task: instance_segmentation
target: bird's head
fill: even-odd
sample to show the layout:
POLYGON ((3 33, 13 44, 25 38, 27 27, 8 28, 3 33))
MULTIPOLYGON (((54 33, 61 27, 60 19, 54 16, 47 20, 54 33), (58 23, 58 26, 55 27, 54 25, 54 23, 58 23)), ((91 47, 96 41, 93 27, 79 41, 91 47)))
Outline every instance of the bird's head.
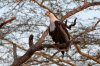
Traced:
POLYGON ((50 18, 51 22, 59 21, 58 20, 56 16, 55 18, 55 15, 49 11, 45 14, 50 18))
POLYGON ((49 11, 45 14, 49 17, 54 17, 54 14, 49 11))

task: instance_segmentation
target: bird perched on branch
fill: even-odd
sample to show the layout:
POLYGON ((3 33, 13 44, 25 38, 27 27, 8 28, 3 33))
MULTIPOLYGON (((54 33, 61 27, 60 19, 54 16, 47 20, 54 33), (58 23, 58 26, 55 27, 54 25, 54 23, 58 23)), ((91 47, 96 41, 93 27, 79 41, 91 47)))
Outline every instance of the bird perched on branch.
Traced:
MULTIPOLYGON (((54 15, 53 13, 49 12, 46 13, 46 14, 50 19, 49 33, 49 34, 52 38, 52 39, 55 43, 64 44, 65 42, 66 46, 66 50, 70 45, 70 36, 67 29, 66 30, 66 25, 58 20, 54 15), (61 31, 60 26, 61 26, 63 30, 64 30, 66 34, 68 39, 66 41, 64 33, 61 31)), ((61 52, 63 55, 64 57, 64 51, 61 51, 61 52)), ((63 48, 58 48, 61 49, 65 49, 63 48)))

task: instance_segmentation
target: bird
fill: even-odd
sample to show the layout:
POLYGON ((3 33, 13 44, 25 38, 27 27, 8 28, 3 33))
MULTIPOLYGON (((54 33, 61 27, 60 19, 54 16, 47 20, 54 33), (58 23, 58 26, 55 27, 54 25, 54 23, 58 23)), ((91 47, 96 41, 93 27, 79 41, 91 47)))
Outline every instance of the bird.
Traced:
MULTIPOLYGON (((56 17, 55 16, 54 14, 48 11, 46 14, 50 19, 49 32, 49 34, 54 42, 56 43, 63 44, 65 43, 66 45, 66 50, 70 45, 70 41, 69 43, 70 39, 70 36, 67 29, 66 30, 66 25, 62 22, 56 17), (65 35, 63 33, 60 28, 60 26, 61 26, 63 30, 64 30, 67 35, 68 40, 65 39, 65 35)), ((66 52, 62 51, 61 52, 64 57, 64 53, 66 52)), ((64 48, 60 48, 58 49, 62 49, 64 48)))

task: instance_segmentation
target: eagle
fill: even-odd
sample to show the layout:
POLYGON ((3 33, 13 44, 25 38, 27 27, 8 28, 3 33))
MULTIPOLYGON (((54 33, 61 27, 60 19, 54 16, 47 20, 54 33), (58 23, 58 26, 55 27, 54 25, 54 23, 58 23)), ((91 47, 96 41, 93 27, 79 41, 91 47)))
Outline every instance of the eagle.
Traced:
MULTIPOLYGON (((46 14, 50 19, 49 32, 49 34, 54 42, 57 43, 62 44, 66 44, 66 50, 70 45, 70 36, 67 29, 66 30, 66 25, 58 19, 57 20, 57 16, 56 18, 53 13, 49 12, 46 13, 46 14), (61 26, 63 30, 64 30, 67 35, 68 40, 65 39, 65 36, 63 32, 61 31, 60 26, 61 26)), ((64 51, 61 51, 61 52, 64 57, 64 51)), ((62 49, 64 48, 60 48, 58 49, 62 49)))

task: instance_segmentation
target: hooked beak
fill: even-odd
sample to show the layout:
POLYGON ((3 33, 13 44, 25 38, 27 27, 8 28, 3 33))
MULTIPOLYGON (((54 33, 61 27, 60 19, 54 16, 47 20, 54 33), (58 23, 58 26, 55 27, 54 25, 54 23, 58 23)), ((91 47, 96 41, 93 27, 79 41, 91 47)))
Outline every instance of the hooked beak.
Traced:
POLYGON ((51 15, 50 14, 50 12, 48 11, 44 14, 47 16, 51 15))

